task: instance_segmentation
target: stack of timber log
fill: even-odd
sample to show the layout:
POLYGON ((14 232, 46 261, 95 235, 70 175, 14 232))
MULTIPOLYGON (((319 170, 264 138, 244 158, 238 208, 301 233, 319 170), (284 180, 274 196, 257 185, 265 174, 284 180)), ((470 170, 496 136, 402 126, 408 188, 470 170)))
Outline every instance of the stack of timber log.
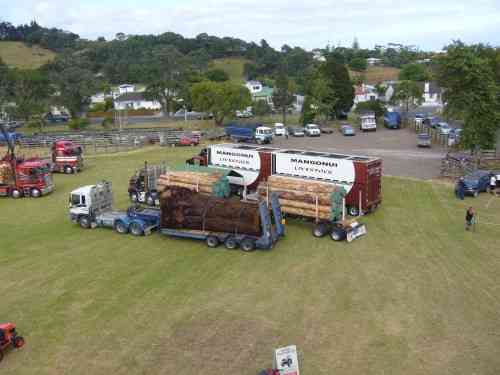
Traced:
POLYGON ((271 192, 277 193, 279 198, 281 208, 284 213, 321 220, 331 220, 332 212, 333 193, 340 189, 337 185, 327 182, 315 181, 292 177, 278 176, 274 175, 269 177, 267 182, 259 184, 258 193, 263 199, 267 199, 271 192))
POLYGON ((157 183, 157 191, 162 192, 171 187, 176 187, 185 188, 195 192, 212 195, 219 196, 219 197, 226 196, 225 192, 229 193, 229 183, 226 178, 219 172, 208 173, 188 171, 169 171, 159 177, 157 183))
POLYGON ((11 165, 9 163, 0 161, 0 184, 7 184, 12 180, 13 176, 11 165))
POLYGON ((160 197, 161 215, 161 227, 171 229, 183 229, 213 232, 221 232, 259 236, 261 231, 259 209, 256 203, 230 199, 225 199, 195 192, 191 189, 183 187, 173 186, 169 186, 162 193, 160 197))

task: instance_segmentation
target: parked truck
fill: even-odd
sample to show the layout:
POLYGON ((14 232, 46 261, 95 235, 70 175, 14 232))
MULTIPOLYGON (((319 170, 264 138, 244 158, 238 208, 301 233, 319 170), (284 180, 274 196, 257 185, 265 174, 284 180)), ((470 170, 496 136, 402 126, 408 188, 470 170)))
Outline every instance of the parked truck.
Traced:
POLYGON ((83 158, 83 152, 82 147, 69 140, 58 140, 53 143, 51 147, 51 154, 52 158, 50 163, 52 171, 62 173, 71 174, 82 171, 84 165, 83 158))
POLYGON ((134 175, 129 180, 128 193, 131 201, 135 203, 144 203, 150 206, 159 206, 159 194, 157 188, 157 181, 159 176, 166 173, 166 164, 150 165, 145 161, 144 167, 136 171, 134 175))
POLYGON ((69 198, 69 211, 71 222, 78 224, 83 228, 109 227, 122 234, 130 233, 135 236, 148 235, 154 230, 158 228, 160 220, 160 210, 152 208, 131 207, 126 211, 117 211, 113 209, 113 202, 112 183, 105 181, 92 185, 84 186, 72 191, 69 198))
POLYGON ((399 129, 401 126, 401 116, 398 112, 390 111, 386 111, 384 115, 384 126, 389 129, 399 129))
POLYGON ((375 112, 369 111, 364 112, 360 113, 359 118, 360 125, 360 129, 362 132, 371 131, 376 131, 377 127, 376 117, 375 112))
POLYGON ((206 241, 208 247, 216 247, 222 243, 226 248, 233 249, 240 247, 243 251, 248 252, 258 249, 270 250, 284 233, 284 228, 279 200, 275 194, 271 195, 268 204, 264 199, 257 202, 247 202, 238 200, 219 198, 195 192, 185 188, 172 187, 161 194, 161 233, 168 236, 206 241))
POLYGON ((271 128, 263 126, 260 124, 253 124, 231 123, 225 126, 225 133, 227 137, 236 142, 245 142, 256 143, 261 144, 272 143, 273 139, 273 131, 271 128))
POLYGON ((200 154, 186 161, 189 164, 196 164, 230 170, 228 177, 231 184, 239 185, 248 193, 255 192, 260 182, 265 181, 272 175, 290 176, 315 181, 326 181, 344 188, 346 192, 346 210, 352 216, 357 216, 375 210, 382 201, 381 189, 382 159, 374 157, 349 155, 325 152, 308 151, 292 149, 280 149, 263 146, 232 144, 217 144, 201 150, 200 154))
POLYGON ((16 198, 29 197, 37 198, 52 192, 54 188, 51 172, 46 162, 38 158, 33 158, 25 159, 16 156, 14 146, 6 131, 4 125, 0 124, 0 131, 6 140, 8 149, 7 153, 0 161, 0 196, 16 198))

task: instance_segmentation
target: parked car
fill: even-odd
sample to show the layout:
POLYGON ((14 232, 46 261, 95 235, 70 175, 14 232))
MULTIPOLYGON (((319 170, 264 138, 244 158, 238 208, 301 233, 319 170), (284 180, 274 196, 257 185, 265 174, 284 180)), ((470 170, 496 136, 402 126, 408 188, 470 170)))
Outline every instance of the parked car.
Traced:
POLYGON ((236 117, 239 118, 249 118, 253 117, 253 113, 247 110, 242 110, 244 111, 236 111, 236 117))
POLYGON ((201 112, 191 111, 187 111, 184 109, 179 109, 178 111, 174 113, 173 117, 177 119, 203 119, 206 115, 205 113, 201 112))
POLYGON ((345 136, 353 136, 355 135, 355 131, 353 127, 351 125, 347 124, 342 124, 340 128, 341 133, 345 136))
POLYGON ((485 192, 488 190, 491 174, 489 171, 482 170, 478 170, 464 177, 465 194, 470 195, 477 197, 480 192, 485 192))
POLYGON ((426 133, 421 133, 417 135, 417 147, 431 147, 431 138, 430 134, 426 133))
POLYGON ((334 129, 330 127, 324 127, 324 126, 320 128, 321 133, 326 134, 332 134, 334 133, 334 129))
POLYGON ((296 127, 291 127, 291 126, 287 128, 289 136, 290 135, 296 137, 305 137, 304 128, 296 127))
POLYGON ((389 129, 399 129, 401 126, 401 115, 397 112, 386 112, 384 115, 384 126, 389 129))
POLYGON ((304 128, 304 132, 306 136, 313 137, 317 136, 318 138, 321 134, 321 132, 319 126, 315 124, 307 124, 304 128))
POLYGON ((183 146, 194 146, 199 144, 200 137, 189 135, 182 135, 179 140, 179 141, 178 145, 183 146))
POLYGON ((65 114, 61 114, 55 115, 51 113, 48 113, 45 117, 46 121, 53 124, 60 123, 64 123, 68 122, 70 118, 69 115, 65 114))
POLYGON ((279 123, 275 123, 274 126, 274 134, 277 136, 285 136, 286 134, 286 129, 284 125, 285 124, 279 123))
POLYGON ((423 120, 423 124, 427 126, 432 128, 436 128, 436 126, 440 121, 440 119, 436 117, 427 117, 423 120))
POLYGON ((440 135, 449 135, 451 130, 451 127, 445 122, 440 122, 435 125, 435 129, 437 129, 438 130, 440 135))

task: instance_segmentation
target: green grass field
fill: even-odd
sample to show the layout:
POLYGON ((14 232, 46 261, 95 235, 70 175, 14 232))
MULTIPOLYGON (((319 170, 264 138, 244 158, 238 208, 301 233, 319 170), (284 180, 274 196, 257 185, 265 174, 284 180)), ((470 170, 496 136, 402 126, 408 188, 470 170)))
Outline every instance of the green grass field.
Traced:
POLYGON ((310 235, 310 225, 297 221, 287 222, 287 236, 270 252, 245 253, 222 249, 208 249, 203 243, 170 239, 157 234, 144 238, 124 237, 108 229, 83 230, 69 222, 67 214, 68 193, 75 188, 105 178, 113 181, 117 208, 127 208, 128 200, 126 192, 128 177, 146 160, 177 164, 196 152, 196 148, 149 148, 125 154, 87 158, 87 170, 76 176, 55 175, 57 189, 52 195, 36 200, 0 199, 1 244, 0 249, 0 321, 15 321, 28 343, 22 351, 8 352, 0 366, 1 375, 8 374, 128 374, 232 374, 255 375, 258 369, 271 365, 273 347, 291 344, 298 345, 302 374, 426 374, 498 374, 500 370, 500 246, 500 198, 491 201, 488 194, 458 202, 447 184, 386 177, 383 182, 384 201, 377 212, 362 219, 367 225, 368 235, 352 243, 335 243, 327 238, 315 239, 310 235), (463 216, 469 203, 477 207, 480 221, 475 234, 463 230, 463 216))
POLYGON ((229 76, 231 81, 242 85, 245 81, 244 74, 244 65, 249 61, 243 58, 221 58, 210 61, 209 68, 214 69, 221 69, 225 71, 229 76))
POLYGON ((37 46, 30 47, 21 42, 0 41, 0 58, 9 66, 21 69, 35 69, 54 59, 56 55, 54 52, 37 46))

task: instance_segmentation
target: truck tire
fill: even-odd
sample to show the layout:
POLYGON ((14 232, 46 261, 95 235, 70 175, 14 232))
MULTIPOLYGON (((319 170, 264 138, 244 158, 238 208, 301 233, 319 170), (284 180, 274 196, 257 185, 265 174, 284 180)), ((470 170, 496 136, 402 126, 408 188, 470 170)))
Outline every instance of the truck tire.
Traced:
POLYGON ((141 236, 145 233, 144 232, 141 225, 135 222, 131 224, 129 228, 130 233, 135 236, 141 236))
POLYGON ((319 223, 321 224, 316 224, 313 228, 312 233, 314 237, 320 238, 325 236, 328 232, 328 225, 324 223, 319 223))
POLYGON ((31 197, 36 198, 42 197, 40 196, 42 195, 40 190, 36 188, 33 188, 30 193, 31 197))
POLYGON ((244 239, 241 243, 241 249, 245 252, 251 252, 255 250, 255 243, 252 239, 248 238, 246 239, 244 239))
POLYGON ((344 229, 340 228, 333 228, 330 234, 331 239, 335 241, 341 241, 345 239, 346 237, 346 232, 344 229))
POLYGON ((235 238, 230 236, 230 237, 227 238, 224 243, 225 247, 230 250, 236 249, 238 247, 238 243, 236 239, 235 238))
POLYGON ((121 234, 127 234, 129 228, 121 221, 117 221, 114 227, 115 231, 121 234))
POLYGON ((14 339, 13 344, 13 346, 17 349, 22 348, 24 346, 25 342, 24 338, 22 336, 18 336, 14 339))
POLYGON ((213 236, 208 236, 206 240, 206 242, 207 246, 211 248, 215 248, 219 245, 219 241, 217 237, 213 236))
POLYGON ((354 206, 349 206, 347 209, 349 215, 355 217, 359 216, 359 212, 360 213, 358 208, 354 206))
POLYGON ((81 228, 86 229, 90 228, 91 225, 90 220, 87 216, 80 216, 80 219, 79 217, 78 222, 81 228))
POLYGON ((74 173, 74 169, 70 166, 65 166, 64 169, 64 173, 67 174, 72 174, 74 173))
POLYGON ((22 197, 23 195, 21 191, 17 189, 13 189, 11 192, 11 196, 13 199, 17 199, 22 197))

